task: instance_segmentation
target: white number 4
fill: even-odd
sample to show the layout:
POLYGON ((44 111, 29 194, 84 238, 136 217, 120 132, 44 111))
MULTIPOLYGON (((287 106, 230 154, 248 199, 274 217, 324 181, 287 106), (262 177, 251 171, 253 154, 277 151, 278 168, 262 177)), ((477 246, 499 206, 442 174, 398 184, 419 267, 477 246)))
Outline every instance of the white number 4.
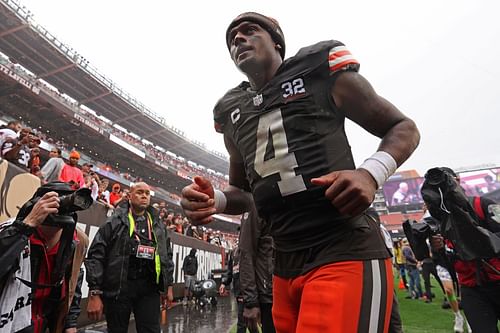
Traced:
POLYGON ((261 116, 259 120, 257 131, 257 139, 254 166, 255 171, 262 177, 266 177, 278 173, 282 181, 277 181, 282 197, 306 190, 305 184, 302 176, 295 173, 294 169, 298 167, 294 152, 289 153, 289 150, 281 112, 281 109, 277 109, 261 116), (267 146, 269 141, 269 136, 271 136, 274 150, 274 157, 268 160, 264 160, 267 146))

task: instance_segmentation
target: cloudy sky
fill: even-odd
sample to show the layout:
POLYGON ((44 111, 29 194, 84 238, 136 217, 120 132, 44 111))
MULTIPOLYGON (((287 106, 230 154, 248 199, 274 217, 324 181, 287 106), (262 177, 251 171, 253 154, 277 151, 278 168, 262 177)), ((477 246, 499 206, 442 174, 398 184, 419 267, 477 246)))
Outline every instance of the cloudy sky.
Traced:
MULTIPOLYGON (((391 101, 416 122, 421 132, 422 138, 419 149, 400 169, 416 169, 422 174, 432 166, 447 165, 455 168, 499 163, 500 120, 500 46, 499 1, 422 0, 418 1, 271 1, 267 0, 239 1, 174 1, 22 0, 23 4, 34 14, 34 18, 62 41, 84 56, 95 67, 172 124, 185 131, 188 137, 202 141, 215 150, 225 152, 221 136, 213 132, 212 107, 224 92, 244 79, 231 62, 224 41, 225 29, 232 18, 244 11, 257 11, 277 18, 285 33, 288 57, 294 55, 300 48, 328 38, 343 41, 361 64, 361 74, 371 82, 379 94, 391 101)), ((350 122, 347 129, 356 162, 360 163, 375 151, 379 141, 350 122)))

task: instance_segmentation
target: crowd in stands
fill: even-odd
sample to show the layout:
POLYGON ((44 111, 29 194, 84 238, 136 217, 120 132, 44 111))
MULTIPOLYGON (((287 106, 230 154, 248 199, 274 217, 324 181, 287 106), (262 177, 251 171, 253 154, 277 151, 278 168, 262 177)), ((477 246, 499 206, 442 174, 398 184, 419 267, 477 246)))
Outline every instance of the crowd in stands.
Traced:
MULTIPOLYGON (((53 87, 45 81, 41 80, 20 65, 11 63, 7 58, 0 54, 0 65, 7 67, 16 74, 32 84, 33 86, 56 99, 72 111, 109 135, 109 133, 121 139, 142 151, 148 156, 159 162, 177 170, 180 177, 191 179, 196 175, 203 175, 210 179, 216 188, 222 189, 226 187, 228 177, 223 174, 186 160, 182 157, 168 152, 164 149, 142 139, 138 135, 131 133, 120 127, 113 126, 111 121, 102 116, 98 116, 90 109, 80 104, 68 95, 61 93, 58 89, 53 87)), ((63 140, 57 140, 57 146, 65 149, 69 148, 63 140)), ((45 137, 47 134, 40 134, 45 137)))
MULTIPOLYGON (((97 172, 93 170, 94 165, 88 162, 80 163, 80 153, 73 149, 68 153, 69 158, 65 160, 62 155, 62 150, 69 147, 62 145, 52 144, 47 158, 41 155, 40 144, 42 139, 49 143, 55 143, 43 133, 37 133, 19 121, 10 121, 7 125, 0 128, 0 157, 9 161, 40 178, 42 183, 53 181, 61 181, 69 183, 74 189, 83 188, 90 188, 93 199, 103 204, 108 210, 108 217, 112 214, 115 208, 122 202, 129 199, 129 189, 122 184, 116 182, 111 185, 109 179, 100 177, 97 172)), ((203 227, 192 226, 187 219, 181 212, 180 208, 165 201, 160 201, 153 204, 158 211, 159 216, 169 230, 219 246, 229 249, 233 248, 237 241, 237 235, 203 227)), ((121 175, 135 182, 143 180, 127 173, 121 175)), ((178 194, 171 194, 173 198, 178 198, 178 194)))

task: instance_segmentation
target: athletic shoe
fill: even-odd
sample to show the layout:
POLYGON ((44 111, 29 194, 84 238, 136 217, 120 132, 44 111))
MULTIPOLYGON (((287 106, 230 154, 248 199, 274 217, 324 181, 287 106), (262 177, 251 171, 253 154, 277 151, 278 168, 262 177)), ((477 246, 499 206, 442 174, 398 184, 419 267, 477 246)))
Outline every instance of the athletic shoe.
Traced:
POLYGON ((464 319, 462 315, 458 313, 456 315, 455 313, 454 328, 454 332, 457 333, 463 333, 464 319))

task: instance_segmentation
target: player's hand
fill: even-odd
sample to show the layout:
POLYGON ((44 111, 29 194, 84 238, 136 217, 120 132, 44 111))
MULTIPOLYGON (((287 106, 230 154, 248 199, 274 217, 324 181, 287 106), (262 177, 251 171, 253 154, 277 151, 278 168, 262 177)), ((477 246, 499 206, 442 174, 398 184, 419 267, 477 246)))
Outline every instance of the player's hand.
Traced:
POLYGON ((89 319, 94 321, 98 321, 101 320, 103 312, 103 305, 102 300, 100 295, 96 295, 92 296, 89 296, 87 307, 87 314, 89 319))
POLYGON ((172 304, 174 298, 173 295, 173 287, 171 286, 170 285, 167 289, 167 308, 170 308, 172 304))
POLYGON ((311 184, 322 186, 326 186, 325 197, 329 199, 334 207, 343 215, 355 216, 360 214, 368 208, 373 201, 377 188, 377 184, 371 175, 365 169, 350 170, 335 171, 321 177, 311 179, 311 184))
POLYGON ((45 194, 36 202, 31 211, 24 220, 24 223, 32 227, 36 227, 44 222, 49 214, 55 214, 58 212, 59 204, 59 198, 57 192, 49 192, 45 194))
POLYGON ((258 326, 262 325, 261 324, 261 319, 260 308, 258 307, 248 308, 244 307, 243 315, 244 321, 248 329, 249 328, 252 332, 258 330, 258 326))
POLYGON ((440 235, 433 235, 435 236, 431 236, 430 241, 431 249, 434 251, 438 251, 444 248, 444 238, 440 235))
POLYGON ((26 145, 30 143, 30 135, 28 135, 24 136, 21 140, 20 143, 26 145))
POLYGON ((216 210, 214 206, 214 189, 210 181, 204 177, 196 176, 193 183, 183 188, 182 193, 181 205, 185 214, 194 225, 206 224, 212 222, 213 218, 212 215, 216 213, 216 210))
POLYGON ((168 300, 168 294, 166 293, 161 293, 160 296, 160 302, 161 308, 166 309, 168 308, 169 301, 168 300))

